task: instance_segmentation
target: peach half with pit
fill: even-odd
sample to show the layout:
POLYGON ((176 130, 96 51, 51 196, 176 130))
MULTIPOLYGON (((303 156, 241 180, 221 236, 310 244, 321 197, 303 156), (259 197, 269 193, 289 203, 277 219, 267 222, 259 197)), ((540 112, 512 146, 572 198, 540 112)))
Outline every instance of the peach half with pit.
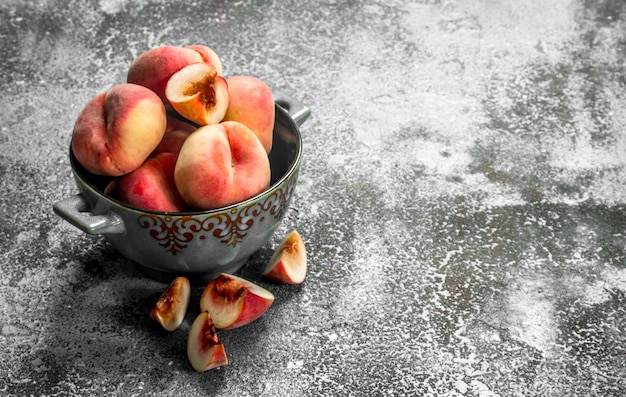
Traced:
POLYGON ((200 300, 200 310, 209 312, 217 329, 233 329, 248 324, 257 319, 267 311, 274 301, 274 295, 266 289, 243 278, 230 274, 222 273, 216 278, 210 281, 203 290, 200 300))
POLYGON ((162 102, 154 92, 140 85, 126 83, 117 85, 91 99, 82 110, 75 121, 71 142, 71 147, 78 162, 87 170, 97 175, 118 176, 131 172, 140 166, 161 141, 166 129, 166 111, 162 102))
POLYGON ((244 124, 228 121, 204 126, 189 135, 181 147, 175 169, 174 178, 177 189, 186 203, 196 210, 202 211, 224 207, 247 200, 261 193, 269 187, 271 175, 269 158, 257 137, 244 124))
POLYGON ((252 130, 261 142, 267 153, 271 151, 273 140, 273 132, 275 120, 275 104, 272 91, 266 83, 256 77, 245 75, 229 77, 227 80, 229 95, 229 104, 224 119, 226 121, 237 121, 245 125, 252 130))
POLYGON ((185 118, 199 125, 205 125, 219 123, 225 117, 229 102, 229 93, 226 80, 220 76, 215 68, 208 63, 196 63, 187 66, 173 74, 167 82, 165 90, 165 96, 176 112, 185 118))

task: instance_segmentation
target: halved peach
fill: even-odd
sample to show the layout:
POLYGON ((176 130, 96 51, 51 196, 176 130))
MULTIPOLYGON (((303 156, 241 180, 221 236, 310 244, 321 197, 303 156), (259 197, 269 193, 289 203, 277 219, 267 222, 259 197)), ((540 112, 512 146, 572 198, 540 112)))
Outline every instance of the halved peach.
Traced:
POLYGON ((223 119, 228 107, 229 97, 227 82, 210 63, 202 62, 188 65, 172 75, 168 81, 165 90, 165 96, 174 109, 185 118, 199 125, 205 125, 219 123, 223 119))
POLYGON ((207 284, 202 293, 200 300, 200 309, 203 311, 208 311, 213 319, 216 328, 221 329, 230 329, 239 327, 249 323, 257 319, 268 310, 274 300, 274 295, 266 289, 245 279, 229 274, 223 273, 207 284))
POLYGON ((296 230, 292 230, 282 241, 271 257, 263 273, 267 277, 277 282, 289 284, 299 284, 303 282, 305 278, 307 270, 307 256, 305 244, 301 236, 296 230))

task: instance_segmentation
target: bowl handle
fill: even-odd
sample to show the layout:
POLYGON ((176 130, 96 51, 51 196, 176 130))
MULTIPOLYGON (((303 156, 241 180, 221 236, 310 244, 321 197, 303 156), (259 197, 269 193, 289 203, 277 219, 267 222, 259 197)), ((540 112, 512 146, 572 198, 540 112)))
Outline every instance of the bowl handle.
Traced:
POLYGON ((95 235, 100 234, 119 234, 125 232, 125 227, 121 218, 116 214, 109 211, 107 214, 95 215, 87 210, 88 206, 84 196, 81 192, 75 195, 64 199, 54 204, 53 209, 55 213, 73 225, 86 233, 95 235))
POLYGON ((311 109, 305 106, 301 103, 295 99, 288 95, 283 92, 278 91, 273 93, 274 97, 275 103, 285 109, 293 119, 298 126, 300 126, 308 119, 311 114, 311 109))

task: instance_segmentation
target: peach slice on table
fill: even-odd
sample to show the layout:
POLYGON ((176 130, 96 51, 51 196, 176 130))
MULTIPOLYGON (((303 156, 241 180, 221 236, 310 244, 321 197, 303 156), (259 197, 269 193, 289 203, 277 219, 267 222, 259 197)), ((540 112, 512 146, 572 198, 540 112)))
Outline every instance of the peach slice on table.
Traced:
POLYGON ((259 140, 247 127, 239 123, 229 121, 202 127, 190 134, 182 145, 174 173, 175 183, 182 197, 189 206, 201 211, 223 207, 246 200, 262 192, 269 186, 271 175, 269 159, 259 140))
POLYGON ((229 274, 223 273, 207 284, 202 293, 200 300, 200 307, 201 311, 208 311, 213 319, 216 329, 233 329, 247 324, 257 319, 267 311, 274 301, 274 295, 266 289, 245 279, 229 274))
POLYGON ((177 277, 172 281, 168 287, 159 298, 150 313, 150 317, 159 324, 166 330, 172 332, 176 330, 183 322, 188 306, 190 299, 190 283, 186 277, 177 277))
POLYGON ((203 62, 189 65, 183 68, 171 76, 166 85, 165 96, 173 108, 183 117, 199 125, 206 125, 218 123, 223 119, 228 107, 229 99, 229 94, 226 80, 218 74, 216 69, 211 64, 203 62))
POLYGON ((90 172, 98 175, 119 176, 131 172, 140 166, 161 141, 166 129, 166 113, 163 103, 154 92, 143 86, 125 83, 117 85, 91 99, 77 117, 72 134, 71 147, 78 162, 90 172))
POLYGON ((183 212, 188 207, 180 195, 176 187, 174 180, 174 173, 178 156, 176 153, 164 152, 149 158, 137 169, 123 176, 119 177, 117 184, 117 196, 120 201, 140 209, 152 211, 167 212, 183 212))
POLYGON ((271 150, 273 142, 273 132, 275 120, 275 104, 272 91, 266 83, 259 79, 252 76, 243 75, 239 76, 234 76, 227 79, 229 95, 229 105, 223 120, 237 121, 245 125, 252 130, 259 139, 268 154, 271 150))
POLYGON ((221 366, 227 365, 228 361, 223 344, 219 340, 211 316, 208 312, 204 311, 199 314, 191 325, 187 341, 187 354, 189 362, 196 371, 200 372, 205 371, 221 366))
POLYGON ((306 276, 307 268, 307 256, 305 244, 301 236, 296 230, 292 230, 281 242, 268 262, 263 274, 267 277, 277 282, 288 284, 299 284, 303 282, 306 276))

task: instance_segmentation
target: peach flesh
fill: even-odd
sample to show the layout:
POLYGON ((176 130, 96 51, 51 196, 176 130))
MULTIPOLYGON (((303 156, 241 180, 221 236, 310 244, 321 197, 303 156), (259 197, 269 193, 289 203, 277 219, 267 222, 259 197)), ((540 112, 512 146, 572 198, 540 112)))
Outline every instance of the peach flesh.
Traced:
POLYGON ((223 344, 218 339, 217 333, 209 312, 203 311, 196 318, 192 324, 188 335, 187 344, 187 355, 190 363, 195 370, 200 372, 212 369, 220 366, 227 365, 228 361, 223 344))
POLYGON ((177 72, 168 80, 165 91, 166 98, 174 109, 182 116, 194 123, 204 125, 219 123, 226 113, 229 101, 229 94, 226 80, 217 74, 216 68, 207 63, 198 63, 189 65, 177 72))
POLYGON ((306 276, 307 266, 307 261, 306 248, 303 240, 301 236, 296 230, 292 230, 283 240, 270 259, 266 268, 263 273, 267 277, 277 282, 289 284, 299 284, 303 282, 306 276))
POLYGON ((200 307, 202 311, 207 311, 211 314, 216 328, 221 329, 233 329, 247 324, 257 319, 268 310, 274 300, 274 296, 267 290, 242 278, 232 275, 223 273, 215 279, 209 282, 203 291, 200 300, 200 307))

